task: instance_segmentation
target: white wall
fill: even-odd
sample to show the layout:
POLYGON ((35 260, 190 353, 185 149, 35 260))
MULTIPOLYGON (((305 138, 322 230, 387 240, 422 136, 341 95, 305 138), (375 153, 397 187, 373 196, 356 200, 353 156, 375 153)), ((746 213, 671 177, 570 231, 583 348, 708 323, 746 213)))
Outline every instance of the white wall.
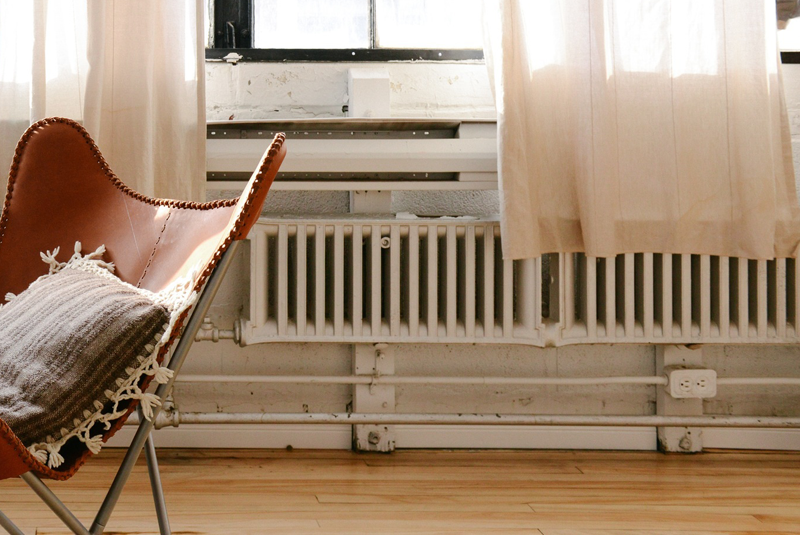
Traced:
MULTIPOLYGON (((315 117, 339 117, 347 98, 347 64, 296 64, 246 63, 233 66, 222 63, 208 63, 207 68, 208 116, 210 120, 315 117)), ((513 346, 400 345, 396 350, 398 375, 543 375, 548 376, 649 375, 655 372, 655 349, 651 346, 584 346, 547 349, 513 346)), ((398 411, 642 415, 655 413, 655 389, 647 386, 563 387, 522 388, 417 386, 397 388, 398 411)), ((389 63, 392 115, 398 117, 495 117, 484 64, 421 64, 389 63)), ((343 345, 269 344, 240 348, 230 342, 212 343, 196 343, 184 373, 261 374, 349 374, 351 347, 343 345)), ((221 412, 250 411, 344 411, 351 398, 349 386, 214 385, 178 385, 177 397, 181 410, 221 412)), ((800 376, 800 355, 795 347, 729 347, 707 348, 707 363, 722 374, 800 376)), ((795 388, 719 388, 719 396, 705 403, 706 412, 720 414, 800 415, 800 391, 795 388)), ((398 211, 432 210, 482 214, 497 212, 497 192, 395 197, 394 204, 398 211)), ((270 213, 332 213, 346 211, 346 197, 340 194, 275 192, 264 210, 270 213)), ((243 308, 245 259, 233 267, 212 311, 213 320, 220 328, 229 328, 243 308)), ((800 66, 788 66, 785 73, 796 167, 800 168, 800 66)), ((527 439, 505 441, 501 434, 488 441, 477 431, 461 433, 462 445, 525 446, 527 439)), ((295 429, 269 445, 304 444, 302 432, 295 429)), ((565 447, 574 441, 566 432, 557 432, 555 441, 544 443, 552 447, 565 447)), ((442 444, 433 434, 407 443, 417 445, 442 444)), ((341 433, 327 444, 347 445, 341 433)), ((736 439, 736 433, 725 435, 719 446, 736 439)), ((800 442, 795 435, 786 442, 800 449, 800 442)), ((310 444, 325 445, 325 439, 310 444)))
MULTIPOLYGON (((342 106, 347 105, 348 69, 365 65, 354 63, 241 63, 233 66, 222 62, 209 62, 206 69, 207 89, 207 111, 209 120, 332 117, 343 117, 342 106)), ((386 63, 391 81, 391 108, 393 117, 430 117, 483 118, 494 119, 495 112, 485 65, 481 63, 386 63)))

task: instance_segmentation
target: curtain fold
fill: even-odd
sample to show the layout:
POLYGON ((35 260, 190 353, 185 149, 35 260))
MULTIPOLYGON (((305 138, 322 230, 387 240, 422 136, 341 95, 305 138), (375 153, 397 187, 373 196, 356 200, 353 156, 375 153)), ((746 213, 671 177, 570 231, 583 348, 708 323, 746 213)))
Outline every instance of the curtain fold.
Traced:
POLYGON ((551 252, 583 252, 596 258, 631 252, 690 253, 765 259, 796 256, 800 245, 800 209, 797 204, 789 134, 776 40, 776 3, 771 0, 748 1, 724 0, 486 0, 486 51, 498 112, 498 146, 504 257, 527 258, 551 252))
POLYGON ((785 28, 788 21, 793 18, 800 16, 800 0, 776 0, 777 13, 778 19, 778 28, 785 28))
POLYGON ((16 141, 29 124, 48 116, 66 116, 82 122, 98 144, 112 169, 126 184, 147 195, 192 200, 204 200, 205 168, 204 24, 202 0, 35 0, 31 2, 0 0, 0 168, 4 185, 16 141))

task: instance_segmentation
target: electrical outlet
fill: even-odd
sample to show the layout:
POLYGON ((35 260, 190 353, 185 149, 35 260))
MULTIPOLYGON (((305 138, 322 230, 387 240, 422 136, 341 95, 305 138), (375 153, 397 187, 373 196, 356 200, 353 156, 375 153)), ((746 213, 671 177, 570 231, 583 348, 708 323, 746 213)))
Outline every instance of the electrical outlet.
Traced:
POLYGON ((671 366, 664 369, 668 382, 667 388, 670 395, 674 398, 710 398, 716 396, 717 386, 717 375, 715 370, 700 368, 689 368, 683 367, 671 366))

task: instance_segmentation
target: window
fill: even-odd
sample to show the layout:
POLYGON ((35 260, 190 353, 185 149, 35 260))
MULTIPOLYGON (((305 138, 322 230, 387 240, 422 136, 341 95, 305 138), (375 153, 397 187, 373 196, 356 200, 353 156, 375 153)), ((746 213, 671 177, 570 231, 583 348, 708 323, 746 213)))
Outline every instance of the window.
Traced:
POLYGON ((778 31, 778 40, 781 51, 800 51, 800 19, 793 19, 788 22, 785 28, 778 31))
POLYGON ((279 61, 374 61, 397 60, 483 60, 482 41, 481 0, 215 0, 206 57, 221 58, 234 51, 246 60, 279 61))
POLYGON ((785 28, 778 31, 778 37, 779 47, 781 51, 781 55, 782 63, 787 64, 791 63, 796 64, 800 63, 800 18, 796 18, 789 21, 785 28))

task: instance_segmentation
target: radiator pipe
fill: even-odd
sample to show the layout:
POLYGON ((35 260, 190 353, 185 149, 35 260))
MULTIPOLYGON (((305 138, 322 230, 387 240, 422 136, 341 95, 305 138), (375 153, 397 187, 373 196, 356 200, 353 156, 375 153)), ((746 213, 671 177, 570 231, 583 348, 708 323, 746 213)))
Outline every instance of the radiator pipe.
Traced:
MULTIPOLYGON (((156 422, 156 428, 186 424, 331 424, 353 425, 374 424, 415 425, 521 425, 574 426, 622 426, 645 427, 732 427, 755 428, 800 428, 800 417, 708 416, 656 416, 570 415, 462 414, 446 414, 426 413, 422 414, 360 413, 200 413, 173 411, 162 411, 156 422)), ((138 415, 132 414, 126 424, 138 424, 138 415)))

